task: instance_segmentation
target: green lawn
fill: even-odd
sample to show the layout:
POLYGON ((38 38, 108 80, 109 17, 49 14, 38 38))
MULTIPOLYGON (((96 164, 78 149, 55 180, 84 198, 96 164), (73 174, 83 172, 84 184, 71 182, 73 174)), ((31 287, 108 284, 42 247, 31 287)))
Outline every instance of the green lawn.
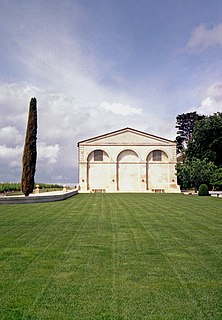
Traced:
POLYGON ((222 319, 221 307, 222 295, 222 257, 221 253, 222 235, 222 198, 159 194, 81 194, 62 202, 27 205, 0 205, 0 319, 32 320, 95 319, 205 319, 222 319))

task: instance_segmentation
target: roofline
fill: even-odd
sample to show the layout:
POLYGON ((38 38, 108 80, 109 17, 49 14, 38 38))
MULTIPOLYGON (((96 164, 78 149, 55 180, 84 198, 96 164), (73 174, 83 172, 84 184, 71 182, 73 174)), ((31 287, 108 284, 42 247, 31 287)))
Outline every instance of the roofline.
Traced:
POLYGON ((151 136, 151 137, 164 140, 172 143, 175 143, 175 141, 160 137, 161 136, 158 136, 151 134, 135 129, 129 127, 125 127, 125 128, 120 129, 104 134, 100 135, 87 139, 83 140, 78 142, 77 145, 79 148, 79 144, 82 143, 96 139, 102 138, 107 136, 113 134, 126 130, 131 130, 138 133, 151 136))

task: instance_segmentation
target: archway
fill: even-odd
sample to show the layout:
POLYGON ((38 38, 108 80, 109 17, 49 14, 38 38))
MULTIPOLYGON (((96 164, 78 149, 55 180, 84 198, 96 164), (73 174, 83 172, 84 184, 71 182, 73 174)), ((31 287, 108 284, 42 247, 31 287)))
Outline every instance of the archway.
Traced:
POLYGON ((105 151, 100 149, 95 149, 97 150, 94 150, 88 155, 87 160, 87 190, 98 189, 102 189, 106 190, 109 186, 110 182, 110 175, 109 164, 110 160, 109 156, 105 151))
POLYGON ((140 171, 139 170, 139 158, 136 152, 132 150, 124 150, 118 155, 117 160, 117 190, 124 192, 131 191, 139 191, 139 180, 140 182, 139 175, 140 171))
POLYGON ((168 161, 169 163, 168 155, 163 151, 158 149, 150 152, 147 157, 146 162, 146 190, 159 189, 164 189, 165 186, 168 181, 168 176, 169 172, 168 167, 168 161))

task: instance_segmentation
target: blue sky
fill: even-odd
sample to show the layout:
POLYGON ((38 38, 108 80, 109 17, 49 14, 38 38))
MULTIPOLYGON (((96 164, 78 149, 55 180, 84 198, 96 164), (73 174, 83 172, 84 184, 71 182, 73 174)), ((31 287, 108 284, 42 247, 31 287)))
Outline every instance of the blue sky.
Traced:
POLYGON ((54 1, 30 0, 0 0, 0 39, 1 43, 0 58, 0 180, 19 181, 21 174, 21 162, 27 118, 27 112, 30 99, 35 96, 38 102, 38 155, 36 180, 52 182, 77 182, 77 142, 89 137, 119 129, 127 126, 170 139, 175 139, 175 119, 178 114, 195 110, 202 114, 210 114, 222 110, 222 0, 216 0, 154 0, 138 1, 124 0, 100 1, 74 0, 54 1))

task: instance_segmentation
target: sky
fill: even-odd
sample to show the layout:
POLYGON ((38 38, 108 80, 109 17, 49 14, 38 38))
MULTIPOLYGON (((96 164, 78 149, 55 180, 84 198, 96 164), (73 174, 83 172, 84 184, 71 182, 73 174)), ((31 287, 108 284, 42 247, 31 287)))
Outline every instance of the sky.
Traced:
POLYGON ((78 141, 123 128, 129 127, 172 140, 176 137, 175 123, 177 114, 195 111, 200 114, 209 115, 222 110, 222 0, 46 0, 0 0, 0 181, 20 181, 22 157, 27 121, 29 103, 32 97, 36 97, 38 110, 37 163, 35 181, 40 182, 69 183, 78 183, 78 141))

